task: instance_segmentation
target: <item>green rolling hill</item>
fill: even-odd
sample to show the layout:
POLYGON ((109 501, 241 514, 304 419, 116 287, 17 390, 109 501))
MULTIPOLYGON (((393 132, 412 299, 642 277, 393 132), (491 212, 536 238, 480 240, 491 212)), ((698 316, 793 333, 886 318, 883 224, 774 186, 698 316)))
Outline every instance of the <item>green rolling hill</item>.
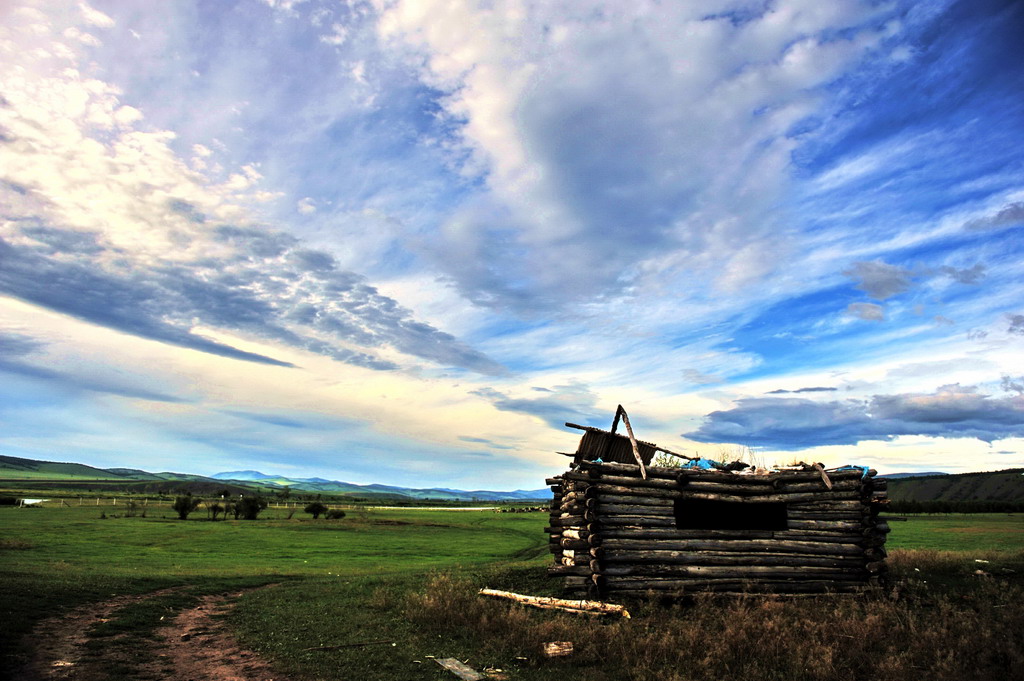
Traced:
POLYGON ((162 479, 159 475, 137 469, 125 468, 111 468, 105 470, 130 479, 139 480, 158 480, 162 479))
POLYGON ((0 479, 9 480, 67 480, 72 481, 101 480, 129 480, 132 478, 104 469, 99 469, 82 464, 39 461, 6 456, 0 456, 0 479))
POLYGON ((889 479, 888 486, 888 496, 894 502, 950 502, 954 503, 975 502, 991 502, 1024 503, 1024 467, 1002 471, 955 474, 889 479))

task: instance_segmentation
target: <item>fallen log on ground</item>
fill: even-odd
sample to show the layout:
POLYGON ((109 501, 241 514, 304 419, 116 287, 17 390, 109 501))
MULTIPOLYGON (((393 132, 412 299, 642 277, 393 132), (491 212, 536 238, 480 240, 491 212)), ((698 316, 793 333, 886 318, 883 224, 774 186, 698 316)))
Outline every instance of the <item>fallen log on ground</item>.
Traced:
POLYGON ((628 619, 630 615, 624 606, 596 601, 578 600, 570 600, 547 597, 530 596, 504 591, 485 588, 479 591, 479 595, 508 599, 528 606, 546 609, 555 609, 583 614, 618 615, 628 619))

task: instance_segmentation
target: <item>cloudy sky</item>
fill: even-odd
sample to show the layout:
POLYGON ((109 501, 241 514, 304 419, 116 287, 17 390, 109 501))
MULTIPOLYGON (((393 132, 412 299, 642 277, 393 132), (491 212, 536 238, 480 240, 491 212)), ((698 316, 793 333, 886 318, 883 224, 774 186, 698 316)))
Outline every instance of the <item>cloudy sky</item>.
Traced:
POLYGON ((157 2, 2 2, 0 25, 0 454, 205 474, 248 467, 275 473, 416 486, 503 489, 540 487, 578 440, 565 421, 608 427, 617 403, 626 406, 639 437, 688 453, 718 458, 748 446, 756 462, 866 463, 884 472, 994 470, 1024 463, 1024 4, 992 0, 855 2, 716 0, 668 2, 481 0, 259 0, 157 2))

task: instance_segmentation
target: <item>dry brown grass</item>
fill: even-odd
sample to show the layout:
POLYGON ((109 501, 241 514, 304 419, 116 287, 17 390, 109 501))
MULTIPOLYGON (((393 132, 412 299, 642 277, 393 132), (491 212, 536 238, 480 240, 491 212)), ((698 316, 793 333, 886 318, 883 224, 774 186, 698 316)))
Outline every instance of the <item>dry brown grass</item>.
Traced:
POLYGON ((455 641, 465 656, 471 656, 482 665, 513 667, 518 656, 527 658, 516 677, 543 679, 585 675, 589 681, 619 679, 672 681, 738 679, 870 679, 874 681, 1024 679, 1024 583, 1021 578, 1024 555, 993 554, 990 563, 967 562, 962 554, 928 551, 898 551, 891 559, 896 588, 874 596, 776 600, 756 596, 724 598, 698 594, 681 603, 632 602, 633 620, 600 620, 525 608, 476 596, 479 580, 438 575, 423 590, 406 597, 405 613, 422 632, 455 641), (546 661, 537 654, 544 641, 574 641, 575 654, 567 658, 546 661), (973 574, 982 567, 987 574, 973 574))

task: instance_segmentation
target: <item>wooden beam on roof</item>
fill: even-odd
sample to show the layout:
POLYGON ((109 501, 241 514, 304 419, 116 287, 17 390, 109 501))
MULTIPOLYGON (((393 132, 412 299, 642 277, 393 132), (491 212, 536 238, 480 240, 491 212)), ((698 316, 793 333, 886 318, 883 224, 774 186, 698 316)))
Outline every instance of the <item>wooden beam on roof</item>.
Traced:
MULTIPOLYGON (((626 438, 626 435, 617 434, 601 428, 590 426, 585 426, 569 422, 565 422, 564 426, 583 431, 590 431, 598 433, 614 435, 614 436, 626 438)), ((642 444, 660 450, 662 448, 655 444, 647 441, 637 440, 638 444, 642 444)))

